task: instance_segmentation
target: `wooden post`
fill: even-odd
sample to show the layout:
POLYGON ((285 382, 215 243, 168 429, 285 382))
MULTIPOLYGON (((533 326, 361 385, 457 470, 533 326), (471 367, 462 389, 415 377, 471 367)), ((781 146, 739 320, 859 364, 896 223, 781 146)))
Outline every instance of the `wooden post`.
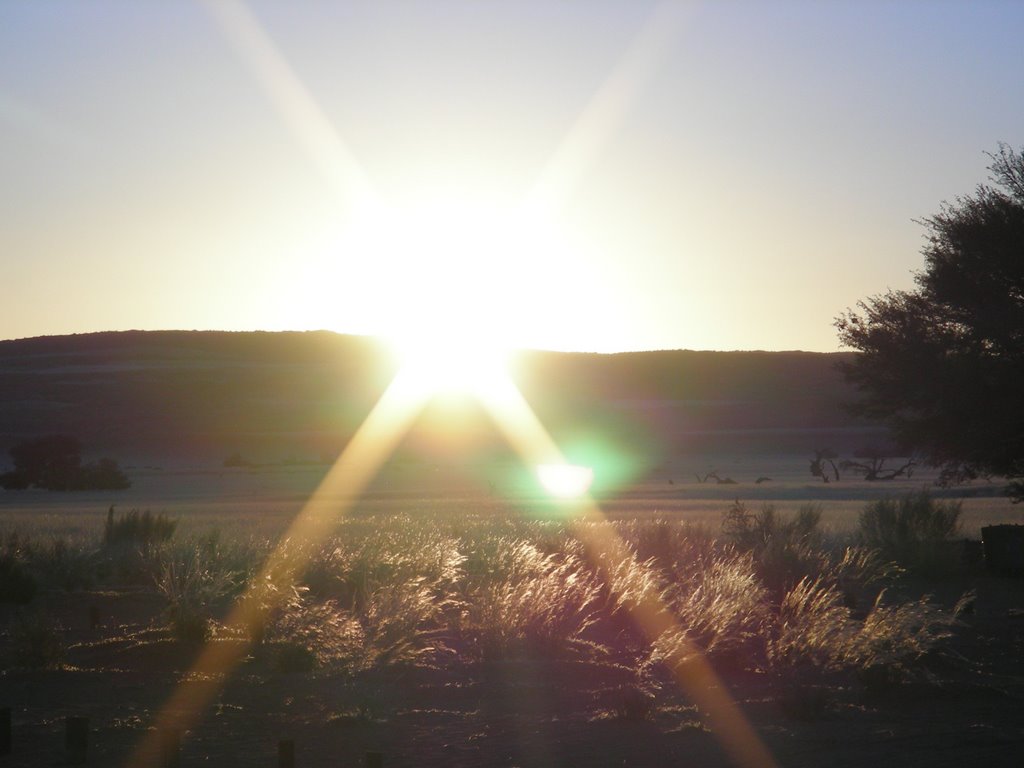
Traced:
POLYGON ((89 718, 82 716, 67 716, 66 721, 65 745, 69 762, 73 764, 80 764, 86 762, 89 726, 89 718))
POLYGON ((383 768, 383 757, 381 752, 367 752, 365 756, 365 768, 383 768))
POLYGON ((0 708, 0 756, 11 755, 12 747, 12 709, 8 707, 6 708, 0 708))
POLYGON ((279 768, 295 768, 295 745, 294 740, 288 739, 279 740, 278 747, 278 764, 279 768))
POLYGON ((159 737, 159 768, 180 768, 180 742, 181 734, 179 730, 173 729, 160 730, 159 737))

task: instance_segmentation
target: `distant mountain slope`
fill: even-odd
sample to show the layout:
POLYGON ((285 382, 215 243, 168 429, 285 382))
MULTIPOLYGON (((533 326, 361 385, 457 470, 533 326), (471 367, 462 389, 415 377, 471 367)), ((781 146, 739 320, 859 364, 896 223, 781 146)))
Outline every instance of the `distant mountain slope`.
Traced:
MULTIPOLYGON (((372 339, 321 332, 159 332, 127 331, 0 341, 0 453, 22 437, 59 432, 76 435, 92 450, 139 456, 189 455, 214 460, 233 452, 246 452, 269 461, 291 456, 310 457, 337 450, 363 419, 394 373, 395 364, 372 339)), ((852 396, 835 366, 843 354, 667 351, 608 355, 526 352, 517 357, 512 374, 545 423, 557 433, 585 429, 613 431, 619 439, 650 443, 662 450, 788 449, 808 452, 831 442, 862 439, 862 431, 839 406, 852 396)), ((432 420, 435 429, 443 431, 455 418, 443 413, 432 420)))

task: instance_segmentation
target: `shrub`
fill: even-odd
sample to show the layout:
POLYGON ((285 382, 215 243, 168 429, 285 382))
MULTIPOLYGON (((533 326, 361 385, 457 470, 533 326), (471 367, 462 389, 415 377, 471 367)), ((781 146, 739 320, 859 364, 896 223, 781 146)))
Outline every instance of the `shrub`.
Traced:
POLYGON ((17 556, 16 552, 8 551, 5 547, 4 551, 0 551, 0 603, 10 603, 25 605, 31 602, 37 590, 37 585, 35 580, 17 556))
POLYGON ((170 519, 163 513, 154 515, 148 510, 140 513, 136 508, 115 518, 114 508, 112 505, 108 510, 104 531, 103 540, 106 546, 125 544, 139 546, 146 556, 154 545, 167 542, 172 538, 178 521, 170 519))
POLYGON ((741 550, 752 552, 759 577, 775 594, 780 595, 803 578, 816 575, 828 565, 828 559, 822 550, 822 538, 819 529, 822 512, 819 506, 812 504, 801 505, 794 517, 786 518, 778 514, 772 505, 764 504, 759 512, 751 513, 742 502, 738 500, 724 513, 722 527, 725 538, 741 550))
POLYGON ((423 530, 407 538, 402 531, 383 528, 356 542, 330 541, 311 554, 304 546, 287 540, 264 567, 262 575, 248 587, 244 600, 247 632, 275 658, 274 666, 303 672, 320 665, 351 672, 374 666, 418 663, 442 648, 438 634, 444 625, 443 614, 452 606, 448 580, 454 576, 436 561, 450 562, 452 558, 439 555, 436 546, 418 547, 409 544, 443 543, 443 539, 423 530), (297 577, 298 567, 309 555, 310 561, 304 569, 305 585, 297 577))
POLYGON ((869 503, 859 515, 859 537, 864 545, 878 550, 882 555, 912 569, 929 573, 943 572, 957 565, 957 558, 951 558, 947 543, 958 533, 962 502, 954 501, 941 502, 934 500, 926 490, 894 499, 882 499, 869 503))
POLYGON ((15 470, 0 474, 0 487, 6 490, 23 490, 28 489, 31 483, 30 478, 26 473, 15 470))
POLYGON ((856 631, 849 608, 844 604, 841 593, 832 585, 820 578, 814 579, 805 578, 783 596, 774 625, 774 630, 768 638, 767 653, 769 659, 774 665, 788 669, 798 666, 809 665, 822 668, 832 668, 846 659, 850 639, 856 631))
POLYGON ((697 572, 689 583, 672 585, 667 594, 668 605, 677 618, 684 637, 668 633, 654 640, 652 659, 671 658, 677 655, 675 646, 684 641, 693 642, 709 655, 735 655, 761 634, 768 616, 766 593, 756 574, 750 553, 738 554, 726 552, 713 559, 708 565, 697 572))
POLYGON ((76 438, 65 435, 50 435, 45 437, 23 440, 9 450, 15 469, 0 476, 0 483, 6 489, 22 489, 32 486, 44 489, 61 491, 84 490, 120 490, 130 487, 131 483, 113 459, 103 458, 96 462, 83 465, 81 461, 81 443, 76 438))
POLYGON ((804 579, 784 597, 768 646, 768 658, 775 666, 787 669, 800 665, 810 665, 830 669, 853 669, 869 687, 902 682, 918 670, 925 656, 942 640, 949 636, 954 615, 940 609, 926 597, 894 606, 884 605, 884 590, 878 595, 872 608, 861 621, 854 618, 849 608, 843 604, 842 594, 835 586, 820 579, 812 580, 804 579))
POLYGON ((253 462, 245 458, 239 453, 235 452, 224 459, 223 466, 227 468, 240 467, 250 468, 256 466, 253 462))
POLYGON ((723 514, 722 531, 725 537, 741 549, 747 550, 758 549, 774 538, 782 538, 802 542, 820 542, 820 535, 818 530, 822 514, 820 506, 813 504, 803 504, 794 516, 788 519, 778 515, 773 505, 765 503, 757 513, 750 512, 742 501, 736 500, 723 514))
POLYGON ((954 619, 952 614, 940 610, 927 597, 893 606, 883 605, 884 591, 878 597, 873 608, 845 648, 845 661, 856 669, 870 692, 878 692, 883 687, 908 680, 919 670, 927 654, 949 635, 954 619))
POLYGON ((656 694, 641 683, 622 685, 603 691, 600 698, 604 708, 603 717, 635 722, 651 720, 656 713, 656 694))
POLYGON ((721 529, 725 538, 744 550, 750 550, 764 543, 769 532, 765 529, 774 524, 774 508, 770 505, 764 504, 760 515, 754 513, 749 510, 744 502, 737 499, 726 510, 723 514, 721 529))
POLYGON ((467 587, 460 631, 483 658, 503 658, 528 649, 539 649, 556 654, 575 652, 589 647, 583 635, 596 619, 596 609, 600 593, 597 583, 589 569, 574 555, 545 554, 530 542, 522 539, 501 538, 493 554, 493 565, 473 577, 467 587))
POLYGON ((415 524, 406 517, 396 517, 387 525, 382 525, 362 538, 333 538, 312 555, 303 575, 303 580, 315 596, 335 599, 344 607, 360 612, 365 607, 372 593, 381 586, 421 578, 436 586, 438 593, 451 590, 463 574, 463 565, 466 559, 456 538, 415 524))
POLYGON ((602 578, 602 608, 612 619, 626 619, 633 611, 664 604, 667 590, 665 572, 659 568, 654 557, 641 560, 631 545, 623 540, 611 540, 612 547, 595 548, 593 554, 598 571, 602 578))
POLYGON ((357 617, 363 633, 367 663, 378 665, 406 665, 420 662, 444 650, 441 634, 443 612, 450 601, 437 599, 435 586, 422 576, 406 582, 397 582, 383 585, 373 592, 365 608, 357 617))
POLYGON ((0 544, 0 602, 12 602, 24 604, 30 601, 37 588, 65 590, 71 590, 90 587, 97 577, 97 558, 93 548, 70 542, 63 538, 55 537, 43 543, 9 532, 0 544))
POLYGON ((278 604, 273 612, 267 615, 262 637, 265 652, 269 655, 275 671, 286 673, 309 672, 316 668, 329 665, 353 672, 364 665, 365 653, 364 633, 356 620, 338 607, 333 601, 312 601, 302 589, 294 589, 288 598, 278 604))
POLYGON ((84 464, 79 470, 77 480, 77 489, 100 490, 123 490, 131 487, 131 482, 125 473, 120 468, 116 461, 110 458, 102 458, 97 461, 84 464))
POLYGON ((703 561, 712 553, 722 548, 713 533, 705 527, 685 521, 656 518, 652 520, 639 520, 617 521, 614 529, 634 550, 638 559, 642 561, 650 560, 671 573, 677 570, 691 571, 693 561, 703 561))
POLYGON ((54 538, 47 544, 33 544, 29 549, 30 562, 37 581, 44 587, 68 591, 91 587, 97 575, 97 557, 93 548, 68 543, 64 538, 54 538))
POLYGON ((156 587, 168 603, 165 613, 173 636, 179 640, 189 642, 201 642, 208 638, 212 630, 213 614, 220 602, 236 588, 234 574, 227 573, 214 566, 208 559, 200 546, 191 545, 181 550, 168 553, 161 564, 160 572, 156 579, 156 587))

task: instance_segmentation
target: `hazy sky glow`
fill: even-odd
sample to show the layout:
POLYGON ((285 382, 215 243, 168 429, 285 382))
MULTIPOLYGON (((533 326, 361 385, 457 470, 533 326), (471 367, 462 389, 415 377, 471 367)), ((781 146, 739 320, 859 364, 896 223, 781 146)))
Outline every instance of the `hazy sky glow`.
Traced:
POLYGON ((135 328, 327 329, 356 333, 446 332, 464 328, 520 346, 605 351, 660 348, 834 350, 833 317, 865 296, 908 286, 922 262, 923 229, 913 222, 986 179, 987 152, 1001 141, 1024 146, 1024 3, 856 2, 646 4, 641 2, 396 3, 9 2, 0 11, 0 338, 135 328))

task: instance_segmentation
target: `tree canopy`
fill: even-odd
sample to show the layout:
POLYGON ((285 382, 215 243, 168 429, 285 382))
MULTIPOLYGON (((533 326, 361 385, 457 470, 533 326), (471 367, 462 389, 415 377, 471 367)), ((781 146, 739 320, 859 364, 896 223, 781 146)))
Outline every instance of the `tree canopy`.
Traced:
POLYGON ((130 487, 130 481, 114 460, 107 458, 85 464, 81 460, 81 444, 78 439, 65 435, 51 435, 22 441, 12 447, 9 452, 15 469, 0 475, 0 487, 9 490, 16 490, 34 487, 50 490, 66 491, 79 490, 118 490, 130 487))
POLYGON ((888 423, 900 444, 920 452, 932 465, 941 467, 944 481, 961 481, 983 476, 1009 477, 1015 502, 1024 498, 1024 386, 1024 154, 1004 145, 991 155, 990 184, 979 185, 973 194, 942 205, 941 212, 920 222, 926 228, 925 269, 915 275, 916 291, 894 291, 868 298, 835 319, 841 343, 862 353, 843 367, 847 378, 857 387, 861 398, 853 406, 861 415, 888 423))

